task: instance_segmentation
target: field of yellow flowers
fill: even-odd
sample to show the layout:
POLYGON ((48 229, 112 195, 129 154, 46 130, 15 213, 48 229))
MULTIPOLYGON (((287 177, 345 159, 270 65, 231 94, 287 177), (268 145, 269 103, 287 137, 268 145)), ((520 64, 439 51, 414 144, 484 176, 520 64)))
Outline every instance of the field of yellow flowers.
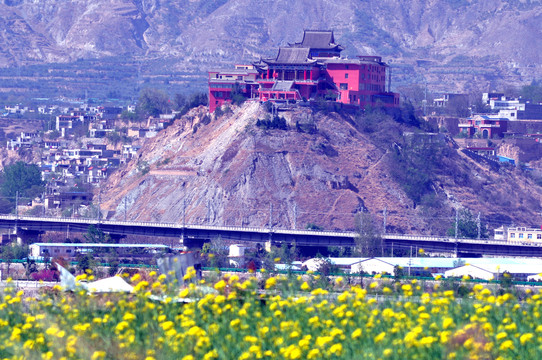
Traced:
MULTIPOLYGON (((327 290, 317 287, 321 279, 313 275, 291 277, 260 274, 240 279, 237 275, 216 274, 213 281, 196 280, 192 271, 185 278, 193 283, 180 290, 164 285, 165 276, 152 272, 142 276, 138 273, 131 278, 137 292, 130 294, 91 295, 83 291, 67 293, 56 287, 32 297, 7 286, 0 297, 0 358, 21 359, 325 359, 542 359, 542 323, 540 319, 541 295, 530 290, 521 302, 509 293, 498 295, 481 285, 474 285, 467 296, 457 300, 453 290, 441 290, 438 282, 428 288, 415 281, 373 281, 364 288, 349 285, 342 277, 334 278, 327 290)), ((77 280, 85 281, 83 274, 77 280)))

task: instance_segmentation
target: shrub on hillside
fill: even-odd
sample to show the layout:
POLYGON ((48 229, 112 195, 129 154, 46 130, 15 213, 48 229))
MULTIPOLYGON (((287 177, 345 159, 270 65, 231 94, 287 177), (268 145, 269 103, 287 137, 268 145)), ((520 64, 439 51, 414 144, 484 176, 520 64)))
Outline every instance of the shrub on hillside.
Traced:
POLYGON ((256 126, 266 130, 270 129, 274 129, 287 130, 288 128, 286 121, 284 117, 276 116, 275 115, 272 119, 268 118, 262 119, 258 119, 256 123, 256 126))

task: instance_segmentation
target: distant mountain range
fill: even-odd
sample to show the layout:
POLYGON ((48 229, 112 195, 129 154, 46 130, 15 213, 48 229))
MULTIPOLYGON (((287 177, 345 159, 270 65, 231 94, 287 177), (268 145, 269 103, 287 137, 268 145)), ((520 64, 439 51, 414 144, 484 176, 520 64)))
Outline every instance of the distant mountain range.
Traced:
POLYGON ((24 65, 74 61, 83 58, 119 57, 141 61, 174 60, 175 71, 203 72, 210 67, 225 67, 237 62, 248 62, 274 54, 279 46, 300 40, 304 29, 334 29, 337 41, 346 48, 345 55, 378 54, 393 65, 394 81, 397 86, 413 83, 427 83, 436 91, 464 91, 500 89, 506 86, 524 84, 542 76, 541 56, 542 52, 542 7, 540 1, 524 0, 479 0, 302 0, 298 1, 230 0, 71 0, 3 0, 0 6, 0 67, 19 67, 24 65))

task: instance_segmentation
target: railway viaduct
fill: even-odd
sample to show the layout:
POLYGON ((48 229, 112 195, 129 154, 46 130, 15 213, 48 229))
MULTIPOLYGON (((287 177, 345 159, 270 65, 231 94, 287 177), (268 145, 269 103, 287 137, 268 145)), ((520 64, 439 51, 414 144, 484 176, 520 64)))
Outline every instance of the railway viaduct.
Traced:
MULTIPOLYGON (((140 235, 154 237, 168 237, 180 240, 178 245, 185 245, 189 247, 196 247, 211 239, 220 237, 225 240, 231 241, 280 244, 290 244, 295 243, 297 247, 324 248, 329 246, 344 247, 351 247, 355 245, 356 232, 322 231, 259 228, 162 223, 63 218, 33 217, 27 216, 3 215, 0 219, 0 229, 9 229, 18 236, 19 241, 26 242, 34 241, 40 233, 51 231, 85 233, 91 225, 114 237, 122 237, 132 235, 140 235)), ((484 255, 505 256, 542 257, 542 243, 513 243, 500 240, 486 239, 458 239, 446 237, 419 235, 389 234, 383 234, 383 251, 387 256, 393 253, 394 249, 421 249, 432 252, 450 253, 462 257, 472 257, 484 255)))

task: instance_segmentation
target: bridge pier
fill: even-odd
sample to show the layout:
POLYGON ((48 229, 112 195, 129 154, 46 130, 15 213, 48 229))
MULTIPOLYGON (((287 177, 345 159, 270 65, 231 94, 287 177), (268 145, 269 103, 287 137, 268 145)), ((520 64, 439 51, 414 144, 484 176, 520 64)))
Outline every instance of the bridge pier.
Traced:
POLYGON ((188 249, 194 249, 201 250, 204 244, 210 241, 209 239, 201 239, 189 238, 185 237, 179 239, 179 243, 180 245, 185 247, 188 249))
POLYGON ((115 243, 119 243, 121 239, 126 238, 126 235, 117 234, 109 233, 108 235, 110 236, 111 240, 115 243))
POLYGON ((45 233, 41 231, 39 231, 22 229, 20 228, 16 228, 13 233, 16 237, 17 244, 20 245, 29 244, 35 242, 37 242, 39 238, 39 235, 45 233))

